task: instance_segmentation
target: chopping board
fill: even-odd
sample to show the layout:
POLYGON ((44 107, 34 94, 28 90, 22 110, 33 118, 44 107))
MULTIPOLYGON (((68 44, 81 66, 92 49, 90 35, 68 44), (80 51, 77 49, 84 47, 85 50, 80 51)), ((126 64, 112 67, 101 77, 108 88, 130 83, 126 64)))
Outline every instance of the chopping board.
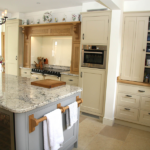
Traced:
POLYGON ((66 82, 54 80, 48 79, 44 79, 46 80, 42 80, 31 82, 31 85, 40 86, 41 87, 48 88, 52 88, 64 85, 66 85, 66 82))

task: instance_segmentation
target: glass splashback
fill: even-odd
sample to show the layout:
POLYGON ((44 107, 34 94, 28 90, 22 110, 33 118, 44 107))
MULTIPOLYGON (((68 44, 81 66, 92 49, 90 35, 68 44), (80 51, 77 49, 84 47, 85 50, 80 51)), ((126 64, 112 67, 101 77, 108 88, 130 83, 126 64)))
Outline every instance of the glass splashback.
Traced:
POLYGON ((41 37, 31 37, 31 64, 34 64, 34 61, 38 62, 37 61, 37 57, 43 57, 48 59, 48 64, 53 65, 65 66, 69 66, 71 65, 71 61, 72 43, 72 37, 70 36, 43 36, 41 37))

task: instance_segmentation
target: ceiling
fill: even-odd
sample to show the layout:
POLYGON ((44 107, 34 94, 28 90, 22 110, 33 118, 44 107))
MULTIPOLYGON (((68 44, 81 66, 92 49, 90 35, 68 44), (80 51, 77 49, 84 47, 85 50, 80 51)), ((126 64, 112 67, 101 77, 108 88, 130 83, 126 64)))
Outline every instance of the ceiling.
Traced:
POLYGON ((30 12, 46 10, 62 8, 69 7, 80 6, 83 4, 81 3, 87 2, 91 2, 96 0, 0 0, 0 10, 2 10, 7 9, 9 13, 10 12, 23 12, 21 13, 30 12), (36 4, 39 3, 41 4, 36 4))

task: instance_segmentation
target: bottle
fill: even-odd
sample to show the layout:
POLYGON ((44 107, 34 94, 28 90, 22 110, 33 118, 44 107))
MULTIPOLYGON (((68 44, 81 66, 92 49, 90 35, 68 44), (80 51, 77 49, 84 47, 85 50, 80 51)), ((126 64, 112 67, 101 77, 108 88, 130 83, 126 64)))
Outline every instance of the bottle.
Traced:
POLYGON ((146 75, 145 82, 148 83, 149 77, 147 76, 146 75))

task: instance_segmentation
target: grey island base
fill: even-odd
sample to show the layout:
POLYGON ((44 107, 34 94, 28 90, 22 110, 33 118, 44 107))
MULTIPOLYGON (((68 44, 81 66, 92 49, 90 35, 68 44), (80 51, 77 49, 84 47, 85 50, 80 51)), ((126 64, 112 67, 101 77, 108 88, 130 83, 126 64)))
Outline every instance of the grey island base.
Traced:
MULTIPOLYGON (((42 121, 38 126, 36 126, 33 132, 29 133, 29 116, 33 114, 36 119, 42 118, 46 114, 56 109, 57 109, 57 104, 61 103, 61 106, 65 107, 72 103, 76 101, 76 97, 79 96, 80 98, 82 89, 78 87, 67 85, 51 89, 48 89, 31 85, 31 80, 26 78, 18 77, 10 75, 0 74, 1 83, 0 90, 0 145, 0 150, 44 150, 43 139, 43 125, 42 121)), ((78 107, 78 120, 71 129, 67 130, 65 126, 65 113, 62 113, 63 126, 64 140, 63 146, 58 150, 71 150, 77 147, 78 143, 79 118, 80 111, 80 107, 78 107)))

